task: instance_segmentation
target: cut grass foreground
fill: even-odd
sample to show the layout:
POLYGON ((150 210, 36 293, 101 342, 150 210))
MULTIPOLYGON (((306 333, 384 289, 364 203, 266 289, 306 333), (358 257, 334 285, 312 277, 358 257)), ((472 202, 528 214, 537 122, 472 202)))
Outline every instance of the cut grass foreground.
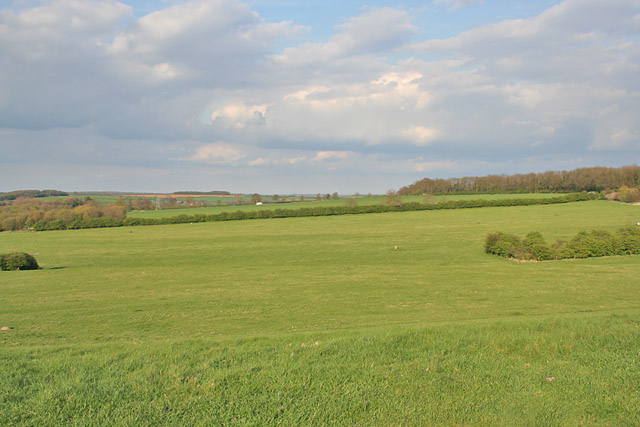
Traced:
POLYGON ((567 238, 584 229, 613 229, 637 222, 639 207, 596 201, 558 205, 392 213, 340 217, 300 218, 0 235, 0 252, 35 252, 42 271, 0 273, 1 300, 0 323, 16 329, 0 332, 0 423, 23 425, 97 424, 138 425, 200 425, 437 424, 576 425, 638 425, 640 401, 640 304, 638 256, 518 264, 481 252, 485 234, 499 230, 520 234, 535 228, 550 239, 567 238))

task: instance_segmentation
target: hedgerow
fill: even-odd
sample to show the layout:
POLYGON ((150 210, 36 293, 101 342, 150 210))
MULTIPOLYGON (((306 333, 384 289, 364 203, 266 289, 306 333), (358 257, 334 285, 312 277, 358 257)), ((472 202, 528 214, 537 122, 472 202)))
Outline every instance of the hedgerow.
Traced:
POLYGON ((488 253, 520 260, 536 260, 540 261, 555 259, 582 258, 640 254, 640 227, 622 227, 612 234, 604 230, 581 231, 569 241, 558 240, 553 245, 549 246, 539 232, 530 232, 522 241, 515 235, 507 233, 491 233, 486 237, 484 249, 488 253))
POLYGON ((207 215, 203 214, 188 215, 184 214, 162 218, 127 218, 123 219, 106 217, 86 219, 76 219, 66 224, 62 219, 49 222, 40 221, 33 226, 35 231, 109 227, 155 225, 223 221, 276 218, 327 216, 375 213, 431 210, 479 208, 484 207, 526 206, 531 205, 552 204, 585 201, 599 199, 603 197, 600 193, 588 193, 584 192, 548 198, 520 198, 497 200, 486 200, 482 199, 446 201, 435 204, 425 204, 414 202, 397 205, 334 206, 307 207, 296 209, 277 209, 271 210, 222 212, 218 214, 207 215))

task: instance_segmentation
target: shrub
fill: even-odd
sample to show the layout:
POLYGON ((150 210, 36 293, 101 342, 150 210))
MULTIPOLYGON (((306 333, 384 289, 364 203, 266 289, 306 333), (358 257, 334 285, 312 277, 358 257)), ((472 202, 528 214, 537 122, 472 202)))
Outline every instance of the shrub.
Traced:
POLYGON ((541 233, 537 232, 531 232, 526 235, 523 241, 523 246, 531 256, 532 259, 541 260, 546 260, 554 258, 552 250, 548 246, 541 233))
POLYGON ((640 227, 627 227, 618 229, 614 237, 614 244, 619 255, 636 254, 640 254, 640 227))
POLYGON ((568 242, 559 239, 550 247, 539 232, 529 232, 521 242, 515 235, 503 233, 493 233, 488 235, 485 241, 485 252, 525 260, 533 259, 539 260, 598 257, 607 256, 640 254, 640 227, 626 227, 618 229, 614 235, 604 230, 581 231, 568 242))
POLYGON ((8 254, 0 255, 0 270, 4 271, 19 270, 35 270, 40 268, 35 258, 31 255, 26 253, 21 252, 17 252, 8 254))
POLYGON ((518 237, 512 234, 504 233, 497 233, 488 235, 485 244, 485 252, 499 255, 505 257, 515 257, 517 252, 522 249, 522 243, 518 237))
POLYGON ((640 202, 640 189, 632 188, 625 186, 621 186, 618 191, 616 198, 620 201, 627 203, 633 203, 640 202))

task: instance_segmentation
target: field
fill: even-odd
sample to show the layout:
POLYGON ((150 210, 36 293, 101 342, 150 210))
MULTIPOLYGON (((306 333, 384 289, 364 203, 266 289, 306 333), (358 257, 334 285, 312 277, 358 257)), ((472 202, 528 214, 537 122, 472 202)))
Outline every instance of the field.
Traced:
MULTIPOLYGON (((272 210, 277 209, 295 209, 317 207, 344 206, 347 202, 348 198, 326 200, 279 203, 266 203, 262 205, 257 205, 251 204, 234 206, 229 205, 198 207, 174 209, 137 211, 128 212, 128 217, 141 218, 159 218, 186 214, 190 215, 201 214, 211 215, 223 212, 244 211, 272 210)), ((468 195, 435 195, 428 199, 421 196, 401 196, 403 203, 416 202, 422 203, 426 201, 429 203, 435 203, 450 200, 461 200, 484 199, 494 200, 501 199, 528 198, 545 198, 557 196, 561 196, 561 194, 540 193, 534 194, 490 194, 468 195)), ((358 197, 354 199, 359 206, 364 206, 380 204, 385 204, 387 196, 373 196, 371 197, 358 197)), ((231 200, 224 200, 224 204, 231 200)))
POLYGON ((640 221, 640 207, 600 201, 567 204, 184 224, 180 225, 0 234, 0 253, 23 250, 36 255, 42 270, 0 273, 0 324, 15 327, 0 333, 0 425, 327 425, 640 425, 640 259, 636 256, 519 264, 481 251, 486 233, 541 231, 549 242, 595 228, 611 231, 640 221))

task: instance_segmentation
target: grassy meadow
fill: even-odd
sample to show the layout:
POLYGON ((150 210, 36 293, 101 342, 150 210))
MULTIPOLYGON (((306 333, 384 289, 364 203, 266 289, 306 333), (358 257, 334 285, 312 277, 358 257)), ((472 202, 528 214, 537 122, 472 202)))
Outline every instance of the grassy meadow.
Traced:
POLYGON ((611 231, 640 221, 640 207, 600 201, 567 204, 202 223, 175 225, 0 234, 0 253, 25 251, 35 255, 43 269, 0 273, 0 325, 15 328, 0 332, 0 425, 531 425, 640 425, 640 260, 637 256, 521 263, 483 253, 484 237, 495 230, 523 235, 539 230, 549 242, 595 228, 611 231))
MULTIPOLYGON (((210 215, 225 212, 244 211, 244 212, 265 210, 284 209, 294 209, 320 207, 344 206, 350 198, 335 199, 314 201, 309 200, 283 203, 266 203, 262 205, 247 204, 243 205, 226 205, 170 209, 158 210, 134 211, 128 212, 127 216, 135 218, 161 218, 186 214, 190 215, 201 214, 210 215)), ((547 193, 536 193, 534 194, 488 194, 466 195, 434 195, 428 198, 421 196, 401 196, 403 203, 415 202, 422 203, 436 203, 451 200, 475 200, 480 199, 495 200, 525 198, 546 198, 562 195, 547 193)), ((359 206, 385 204, 387 196, 376 196, 368 197, 364 196, 353 198, 359 206)), ((227 200, 222 200, 222 203, 233 202, 234 198, 227 200)))

